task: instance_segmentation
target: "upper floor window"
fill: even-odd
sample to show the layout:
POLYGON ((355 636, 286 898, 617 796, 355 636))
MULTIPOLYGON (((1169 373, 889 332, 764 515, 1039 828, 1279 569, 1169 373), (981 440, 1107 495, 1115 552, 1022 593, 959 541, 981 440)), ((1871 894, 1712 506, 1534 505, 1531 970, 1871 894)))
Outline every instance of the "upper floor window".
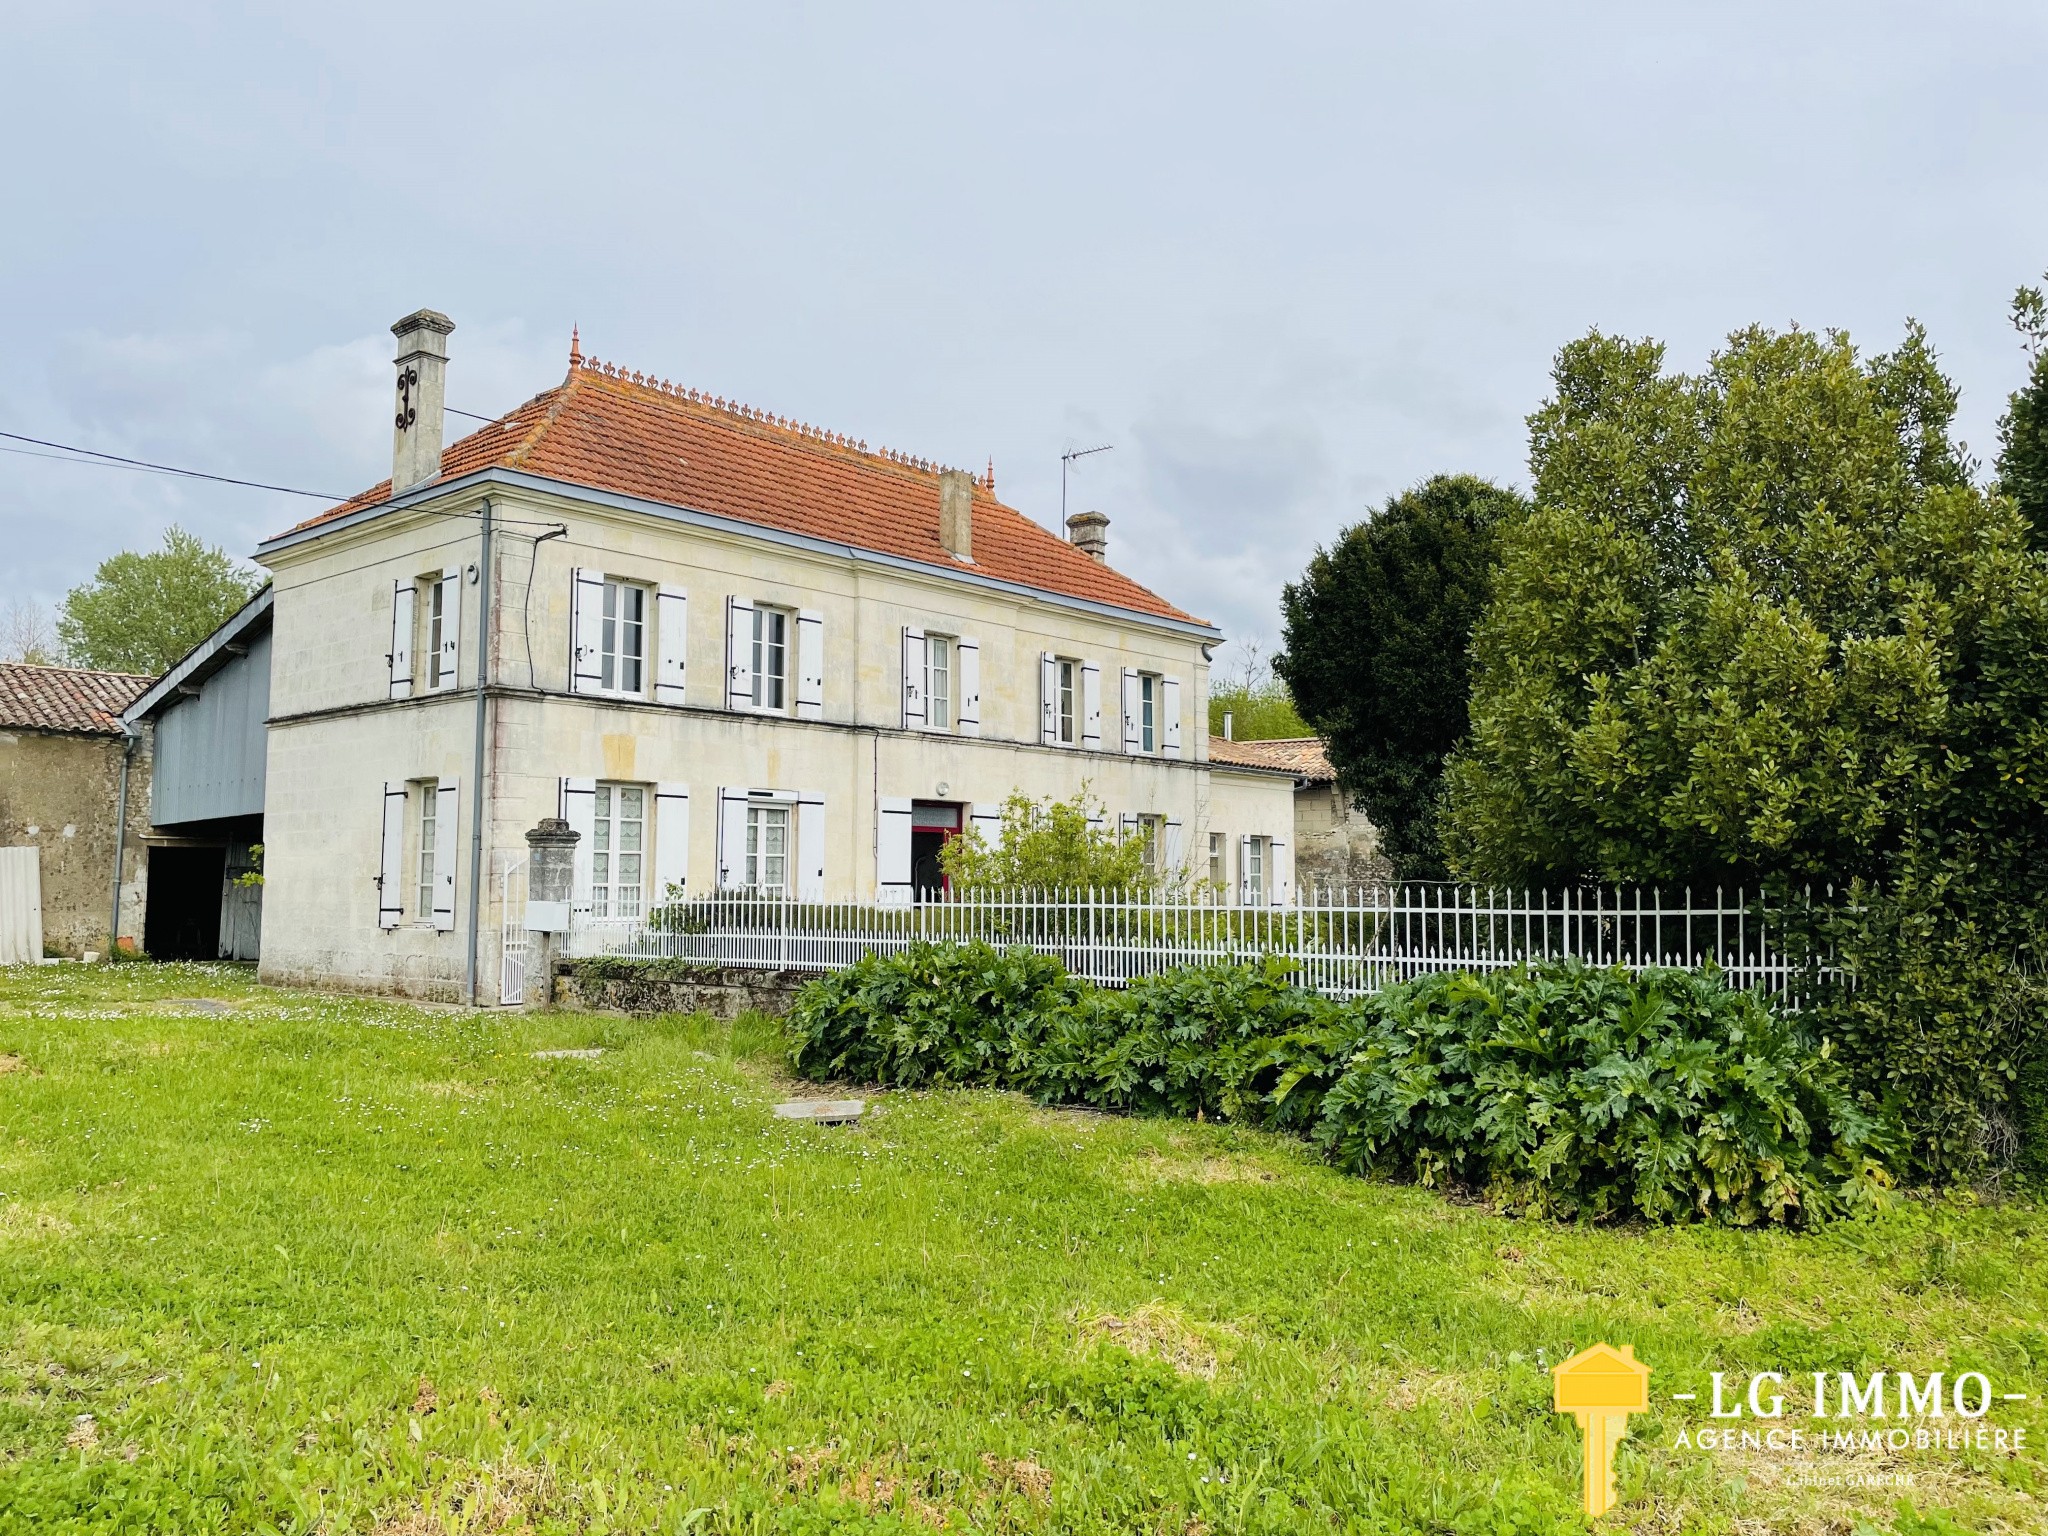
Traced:
POLYGON ((645 905, 645 865, 648 795, 645 785, 600 782, 596 787, 592 837, 591 910, 594 917, 639 918, 645 905))
POLYGON ((645 692, 648 649, 648 590, 639 585, 606 578, 603 589, 599 643, 599 667, 601 689, 638 695, 645 692))
POLYGON ((751 632, 751 702, 755 708, 767 711, 784 711, 787 707, 789 668, 789 613, 785 610, 756 605, 753 610, 751 632))
POLYGON ((1140 673, 1138 679, 1138 726, 1139 750, 1147 754, 1158 751, 1161 696, 1161 679, 1157 674, 1140 673))
POLYGON ((953 639, 948 636, 926 633, 926 676, 927 723, 932 729, 951 730, 954 721, 953 639))
POLYGON ((1072 745, 1078 740, 1078 727, 1081 662, 1070 658, 1056 658, 1055 663, 1055 740, 1061 745, 1072 745))
POLYGON ((423 579, 423 588, 425 621, 424 652, 426 657, 428 689, 443 688, 443 653, 446 630, 446 584, 438 577, 423 579))

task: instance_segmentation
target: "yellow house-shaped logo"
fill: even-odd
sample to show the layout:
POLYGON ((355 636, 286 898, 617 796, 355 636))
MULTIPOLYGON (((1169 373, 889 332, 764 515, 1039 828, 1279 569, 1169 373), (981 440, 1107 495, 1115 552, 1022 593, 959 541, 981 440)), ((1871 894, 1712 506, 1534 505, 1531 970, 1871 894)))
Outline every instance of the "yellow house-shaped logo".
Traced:
POLYGON ((1584 1446, 1584 1508, 1589 1515, 1599 1516, 1614 1506, 1613 1456, 1632 1413, 1647 1411, 1650 1368, 1636 1359, 1631 1345, 1616 1348, 1599 1342, 1553 1367, 1554 1410, 1571 1413, 1581 1429, 1584 1446))

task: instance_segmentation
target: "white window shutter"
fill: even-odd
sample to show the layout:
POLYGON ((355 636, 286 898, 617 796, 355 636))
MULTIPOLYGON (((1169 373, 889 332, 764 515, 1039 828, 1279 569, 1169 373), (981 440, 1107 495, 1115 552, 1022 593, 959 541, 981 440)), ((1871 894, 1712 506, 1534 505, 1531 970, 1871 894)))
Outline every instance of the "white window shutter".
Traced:
POLYGON ((905 626, 902 632, 903 671, 902 676, 902 724, 905 729, 922 728, 926 722, 925 686, 926 649, 924 632, 919 628, 905 626))
POLYGON ((435 930, 448 931, 455 927, 456 872, 463 840, 459 831, 459 780, 444 778, 438 781, 436 793, 436 842, 434 858, 432 923, 435 930))
POLYGON ((1057 745, 1058 721, 1058 662, 1052 652, 1042 652, 1040 660, 1041 708, 1040 741, 1042 745, 1057 745))
POLYGON ((824 622, 822 612, 807 609, 799 612, 797 619, 797 655, 798 671, 795 701, 797 718, 817 720, 823 719, 824 681, 823 634, 824 622))
POLYGON ((404 906, 404 880, 403 867, 406 831, 406 815, 410 797, 407 784, 386 782, 383 787, 380 865, 378 877, 378 926, 383 929, 396 928, 402 922, 404 906))
POLYGON ((1099 751, 1102 741, 1101 720, 1101 681, 1099 664, 1089 660, 1082 665, 1082 746, 1099 751))
POLYGON ((412 648, 415 629, 416 588, 411 581, 394 582, 391 649, 388 655, 389 697, 393 699, 410 698, 413 690, 412 648))
POLYGON ((442 614, 440 652, 440 688, 443 692, 457 687, 461 626, 462 567, 445 567, 441 578, 442 614))
POLYGON ((970 809, 970 827, 990 850, 999 847, 1002 841, 1002 818, 1003 806, 999 803, 974 803, 970 809))
POLYGON ((670 887, 686 894, 688 890, 689 817, 690 799, 687 784, 664 782, 655 786, 654 839, 654 907, 658 908, 668 903, 670 887))
POLYGON ((654 698, 657 703, 679 706, 686 702, 687 647, 687 594, 684 589, 664 584, 656 590, 655 603, 657 665, 655 675, 654 698))
POLYGON ((795 810, 797 864, 794 883, 798 899, 809 902, 822 902, 825 898, 825 798, 822 792, 807 791, 799 793, 795 810))
POLYGON ((976 639, 962 638, 956 642, 956 722, 959 734, 971 737, 980 736, 981 718, 979 645, 976 639))
POLYGON ((1165 823, 1161 865, 1161 873, 1170 879, 1177 878, 1182 872, 1184 856, 1183 823, 1177 818, 1168 818, 1165 823))
POLYGON ((751 711, 753 691, 752 654, 754 604, 749 600, 728 596, 727 601, 727 639, 726 708, 751 711))
POLYGON ((745 879, 745 846, 748 800, 748 789, 727 787, 719 789, 718 838, 718 888, 737 889, 743 886, 745 879))
POLYGON ((1283 839, 1276 837, 1269 841, 1266 878, 1270 905, 1278 907, 1288 904, 1291 894, 1290 888, 1292 875, 1289 847, 1283 839))
POLYGON ((1249 904, 1252 895, 1250 880, 1254 840, 1251 836, 1241 836, 1239 842, 1238 881, 1238 899, 1240 905, 1249 904))
POLYGON ((1127 811, 1119 813, 1118 822, 1118 834, 1119 840, 1127 839, 1136 833, 1138 826, 1138 818, 1137 813, 1127 811))
POLYGON ((570 690, 575 693, 597 693, 602 687, 601 652, 603 605, 603 573, 597 570, 577 567, 572 574, 570 690))
POLYGON ((877 878, 878 900, 884 905, 908 905, 912 898, 912 802, 909 798, 883 797, 878 801, 879 821, 877 832, 877 878))
POLYGON ((1122 716, 1123 752, 1135 754, 1140 750, 1139 695, 1139 675, 1135 668, 1122 668, 1122 716))
POLYGON ((1168 677, 1162 680, 1164 727, 1161 739, 1163 756, 1177 759, 1182 753, 1181 682, 1176 678, 1168 677))
POLYGON ((561 815, 578 835, 573 855, 572 913, 587 914, 591 911, 595 822, 595 798, 596 780, 592 778, 565 778, 560 781, 561 797, 561 815))

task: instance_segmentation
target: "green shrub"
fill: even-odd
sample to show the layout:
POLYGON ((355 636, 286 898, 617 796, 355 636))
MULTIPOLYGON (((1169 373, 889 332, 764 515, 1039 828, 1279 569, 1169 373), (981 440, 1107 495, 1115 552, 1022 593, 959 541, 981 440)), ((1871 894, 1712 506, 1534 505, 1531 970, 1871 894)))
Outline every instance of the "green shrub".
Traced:
POLYGON ((1043 1097, 1072 1098, 1101 1107, 1146 1113, 1268 1122, 1277 1110, 1271 1094, 1292 1060, 1286 1037, 1328 1018, 1336 1005, 1289 982, 1290 964, 1268 956, 1255 964, 1201 966, 1135 980, 1122 990, 1087 988, 1080 1002, 1052 1021, 1038 1053, 1039 1077, 1025 1087, 1043 1097))
POLYGON ((1706 1218, 1738 1225, 1828 1216, 1867 1203, 1886 1187, 1900 1151, 1894 1117, 1859 1105, 1831 1045, 1772 1012, 1756 994, 1730 989, 1713 976, 1668 968, 1635 976, 1564 960, 1521 971, 1429 976, 1363 1000, 1350 1052, 1317 1069, 1327 1085, 1311 1136, 1339 1167, 1480 1187, 1503 1206, 1565 1217, 1639 1216, 1660 1221, 1706 1218))
POLYGON ((999 951, 987 945, 915 943, 893 954, 869 953, 853 966, 810 982, 800 990, 787 1017, 794 1067, 807 1076, 912 1087, 939 1084, 1020 1086, 1037 1080, 1036 1054, 1048 1017, 1076 1002, 1081 990, 1056 959, 1020 947, 999 951))
POLYGON ((1713 976, 1665 969, 1636 976, 1568 961, 1486 975, 1432 975, 1341 1006, 1290 982, 1282 960, 1184 969, 1112 991, 1073 980, 1055 959, 1023 948, 918 944, 805 985, 786 1020, 794 1065, 802 1074, 903 1086, 977 1085, 1013 1088, 1041 1100, 1182 1117, 1227 1118, 1306 1135, 1343 1169, 1477 1188, 1509 1208, 1568 1218, 1708 1219, 1737 1225, 1822 1219, 1880 1198, 1901 1155, 1896 1115, 1858 1101, 1830 1043, 1713 976))

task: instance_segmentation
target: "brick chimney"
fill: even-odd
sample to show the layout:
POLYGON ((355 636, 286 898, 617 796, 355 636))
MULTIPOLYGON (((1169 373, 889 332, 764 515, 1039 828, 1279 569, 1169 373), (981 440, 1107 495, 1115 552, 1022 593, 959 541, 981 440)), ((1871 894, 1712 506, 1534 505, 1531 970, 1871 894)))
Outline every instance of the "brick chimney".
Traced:
POLYGON ((1066 522, 1069 540, 1098 563, 1106 564, 1107 530, 1110 519, 1098 511, 1089 511, 1070 515, 1066 522))
POLYGON ((443 442, 443 413, 445 402, 446 338, 456 327, 444 314, 422 309, 398 321, 390 328, 397 339, 396 394, 392 488, 394 495, 439 477, 443 442))
POLYGON ((962 560, 972 561, 972 504, 974 480, 967 472, 956 470, 942 470, 939 475, 940 495, 940 542, 947 552, 962 560))

